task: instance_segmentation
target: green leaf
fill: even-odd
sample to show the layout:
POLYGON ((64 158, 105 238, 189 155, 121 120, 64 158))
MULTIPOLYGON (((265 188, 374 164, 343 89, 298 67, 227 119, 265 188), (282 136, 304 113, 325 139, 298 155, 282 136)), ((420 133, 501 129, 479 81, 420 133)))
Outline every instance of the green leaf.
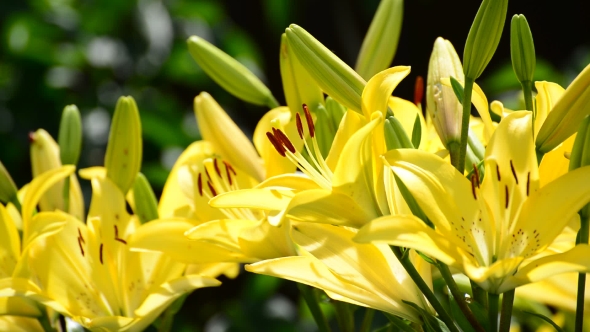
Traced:
POLYGON ((455 298, 447 287, 448 297, 449 295, 450 313, 454 320, 464 332, 475 332, 475 329, 471 325, 461 310, 455 298))
POLYGON ((395 174, 394 175, 395 179, 401 193, 404 199, 408 205, 413 215, 419 218, 423 221, 430 227, 434 228, 433 224, 428 218, 422 210, 408 189, 400 178, 395 174))
POLYGON ((419 306, 412 302, 403 300, 404 303, 410 306, 416 310, 420 315, 423 320, 424 326, 424 330, 427 332, 450 332, 450 329, 446 325, 446 324, 439 319, 423 309, 419 306))
POLYGON ((412 132, 412 136, 411 140, 414 147, 418 148, 421 142, 421 138, 422 130, 420 121, 420 117, 417 113, 412 132))
POLYGON ((464 90, 462 84, 458 82, 455 78, 451 76, 450 79, 453 90, 458 99, 460 103, 462 103, 464 96, 464 90))
POLYGON ((541 319, 553 326, 558 332, 565 332, 565 330, 563 329, 554 322, 549 318, 543 315, 536 313, 525 311, 523 311, 524 313, 532 315, 541 319))

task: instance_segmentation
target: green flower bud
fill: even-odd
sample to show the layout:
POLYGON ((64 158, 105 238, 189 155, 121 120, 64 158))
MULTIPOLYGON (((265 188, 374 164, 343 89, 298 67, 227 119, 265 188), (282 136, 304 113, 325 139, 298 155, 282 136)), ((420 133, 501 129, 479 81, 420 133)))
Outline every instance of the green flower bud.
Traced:
POLYGON ((448 40, 438 37, 435 41, 429 64, 426 90, 427 110, 431 117, 436 130, 442 142, 448 148, 449 142, 459 142, 461 135, 462 106, 452 87, 447 86, 442 83, 442 79, 453 77, 461 81, 464 81, 463 69, 458 55, 453 46, 448 40))
POLYGON ((582 167, 590 165, 590 116, 586 116, 580 125, 577 134, 572 150, 570 157, 569 170, 571 171, 576 169, 582 167))
POLYGON ((382 0, 379 5, 364 40, 356 62, 355 69, 365 80, 369 80, 374 75, 388 68, 391 64, 396 52, 401 31, 403 16, 403 0, 382 0))
POLYGON ((532 34, 526 18, 522 15, 514 15, 511 22, 510 44, 511 46, 511 56, 513 68, 519 82, 532 82, 536 63, 534 44, 532 34))
POLYGON ((347 111, 346 108, 332 98, 328 96, 325 102, 327 111, 332 122, 334 128, 338 129, 342 119, 347 111))
POLYGON ((134 99, 130 97, 120 97, 117 103, 111 126, 105 159, 105 166, 107 170, 107 175, 121 190, 125 194, 131 188, 140 169, 142 157, 142 148, 141 125, 138 109, 134 99))
POLYGON ((75 105, 69 105, 64 108, 61 119, 58 140, 60 151, 60 158, 63 165, 69 164, 76 165, 78 162, 81 150, 82 142, 82 127, 80 113, 78 109, 75 105))
POLYGON ((320 105, 317 109, 316 112, 317 119, 315 123, 315 134, 320 151, 323 157, 326 158, 329 152, 333 142, 336 133, 337 127, 335 128, 328 112, 325 107, 320 105))
POLYGON ((286 30, 286 34, 288 42, 297 58, 306 69, 309 74, 321 88, 325 92, 340 103, 348 108, 361 113, 361 98, 362 92, 366 83, 357 73, 306 31, 302 28, 292 23, 286 30))
POLYGON ((141 223, 145 223, 158 218, 158 203, 155 195, 146 177, 140 172, 138 172, 131 191, 134 210, 135 215, 137 215, 141 223))
POLYGON ((286 34, 283 34, 281 38, 280 61, 280 69, 284 92, 287 104, 293 115, 301 110, 302 105, 306 104, 312 112, 315 112, 318 106, 324 103, 323 93, 320 88, 297 59, 292 50, 287 40, 286 34))
POLYGON ((187 41, 189 51, 192 57, 207 74, 224 89, 233 95, 247 102, 257 105, 265 105, 271 108, 280 106, 268 88, 261 82, 259 78, 239 62, 210 43, 199 37, 195 36, 191 36, 187 41))
POLYGON ((499 43, 504 25, 508 4, 508 0, 483 0, 477 13, 468 35, 463 56, 464 73, 467 78, 474 80, 478 78, 482 73, 494 54, 499 43))
POLYGON ((414 148, 414 147, 403 127, 399 120, 393 116, 389 116, 384 123, 384 133, 386 145, 388 150, 403 148, 414 148))
POLYGON ((14 201, 17 197, 17 188, 13 180, 1 161, 0 162, 0 202, 5 204, 11 201, 14 201))
POLYGON ((590 112, 590 64, 576 77, 553 107, 539 130, 535 143, 538 151, 544 153, 551 151, 569 137, 576 132, 580 123, 590 112))

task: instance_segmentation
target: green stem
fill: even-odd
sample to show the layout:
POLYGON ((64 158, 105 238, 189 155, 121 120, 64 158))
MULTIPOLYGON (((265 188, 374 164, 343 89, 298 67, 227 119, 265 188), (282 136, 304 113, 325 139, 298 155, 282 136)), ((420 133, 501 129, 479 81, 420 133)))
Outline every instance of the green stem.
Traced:
POLYGON ((456 164, 457 165, 459 164, 460 154, 460 142, 453 141, 453 142, 448 143, 447 147, 449 151, 451 163, 453 165, 457 168, 456 164))
POLYGON ((298 283, 298 287, 316 323, 320 332, 330 332, 331 330, 327 321, 321 309, 316 295, 313 288, 309 286, 302 284, 298 283))
POLYGON ((401 330, 407 332, 414 332, 416 331, 409 326, 400 318, 390 314, 385 313, 386 316, 393 325, 397 327, 401 330))
MULTIPOLYGON (((578 278, 577 299, 576 313, 575 324, 575 331, 578 332, 583 330, 585 297, 586 273, 580 273, 578 278)), ((584 213, 580 213, 581 221, 581 226, 578 235, 580 244, 588 244, 589 240, 589 235, 590 221, 588 217, 584 213)))
POLYGON ((51 324, 47 311, 46 307, 39 305, 39 310, 40 308, 41 316, 37 318, 39 322, 45 332, 56 332, 56 330, 51 324))
POLYGON ((443 278, 447 284, 451 293, 459 307, 469 322, 476 331, 481 332, 485 332, 485 330, 478 321, 466 303, 464 294, 459 289, 447 265, 438 261, 437 266, 440 271, 443 278))
POLYGON ((521 83, 524 96, 526 110, 533 111, 532 89, 532 82, 530 81, 523 81, 521 83))
POLYGON ((470 280, 472 291, 473 296, 474 300, 485 308, 487 309, 488 307, 487 293, 480 287, 476 283, 471 280, 470 280))
POLYGON ((471 112, 471 101, 472 91, 474 83, 474 79, 466 77, 464 87, 464 96, 462 103, 463 108, 461 128, 461 138, 459 152, 459 159, 457 164, 453 164, 462 175, 465 167, 465 161, 467 145, 469 125, 469 121, 471 112))
POLYGON ((63 190, 62 194, 63 194, 64 207, 64 211, 67 213, 69 212, 70 198, 70 176, 69 176, 65 178, 64 183, 63 190))
POLYGON ((341 332, 354 332, 354 316, 350 309, 351 309, 349 304, 344 302, 338 301, 334 301, 332 302, 336 312, 337 321, 341 332))
POLYGON ((404 256, 400 247, 391 246, 393 252, 414 282, 430 303, 435 310, 439 315, 441 320, 445 323, 450 331, 455 332, 459 332, 453 321, 451 317, 444 308, 430 288, 425 282, 413 265, 408 256, 404 256))
POLYGON ((511 323, 511 318, 512 312, 515 293, 515 289, 513 289, 504 293, 503 292, 502 307, 501 312, 500 327, 499 332, 509 332, 511 323))
POLYGON ((369 332, 371 328, 375 311, 375 310, 370 308, 366 308, 365 316, 364 317, 359 332, 369 332))
POLYGON ((498 318, 499 294, 488 293, 488 302, 489 306, 488 315, 490 323, 490 332, 494 332, 498 331, 498 318))

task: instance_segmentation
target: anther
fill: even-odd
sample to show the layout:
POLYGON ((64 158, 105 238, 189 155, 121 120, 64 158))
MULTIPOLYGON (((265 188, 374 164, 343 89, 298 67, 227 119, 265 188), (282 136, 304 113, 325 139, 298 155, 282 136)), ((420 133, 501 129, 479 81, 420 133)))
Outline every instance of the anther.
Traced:
POLYGON ((213 197, 217 196, 217 193, 212 184, 210 181, 207 181, 207 184, 211 192, 213 197))
POLYGON ((232 178, 231 174, 230 169, 228 166, 228 165, 224 160, 224 162, 226 173, 227 178, 230 186, 232 186, 232 178))
POLYGON ((475 174, 472 174, 471 179, 472 194, 475 200, 477 200, 476 190, 475 185, 476 187, 475 181, 477 181, 476 178, 475 174))
POLYGON ((301 118, 299 113, 296 113, 296 124, 298 133, 300 138, 303 139, 304 133, 301 118))
POLYGON ((498 181, 501 181, 500 170, 499 171, 499 166, 497 163, 496 165, 496 170, 498 181))
POLYGON ((103 264, 103 245, 105 244, 101 243, 99 251, 99 255, 100 263, 103 264))
POLYGON ((507 185, 505 185, 505 207, 507 210, 509 203, 509 190, 507 185))
POLYGON ((285 148, 286 147, 291 153, 295 153, 296 151, 295 147, 293 145, 285 134, 279 129, 274 130, 275 128, 272 130, 275 131, 275 136, 279 142, 281 142, 285 148))
POLYGON ((266 134, 268 139, 275 148, 280 155, 284 157, 286 156, 285 151, 286 151, 284 147, 278 142, 276 138, 272 133, 268 132, 266 134))
POLYGON ((530 186, 530 172, 527 173, 527 178, 526 193, 527 197, 529 196, 530 186))
POLYGON ((518 184, 518 180, 515 169, 513 163, 512 159, 511 161, 510 159, 510 164, 511 170, 516 182, 516 184, 518 184))
POLYGON ((207 177, 209 181, 211 178, 206 167, 204 169, 207 177))
POLYGON ((84 240, 80 237, 78 237, 78 242, 81 253, 84 258, 85 254, 83 247, 83 244, 82 244, 84 240))
POLYGON ((202 178, 202 173, 199 173, 198 178, 198 187, 199 193, 202 198, 203 195, 202 178))
POLYGON ((311 116, 310 112, 306 104, 302 104, 303 108, 305 114, 306 120, 310 134, 311 135, 309 136, 313 138, 315 135, 315 129, 312 117, 311 116))
POLYGON ((237 174, 235 170, 231 165, 231 164, 228 163, 230 162, 224 161, 223 162, 225 166, 227 170, 228 168, 234 176, 237 176, 237 174))
POLYGON ((473 165, 473 169, 477 186, 479 189, 480 185, 480 178, 479 171, 475 163, 473 165))
POLYGON ((424 84, 423 79, 421 76, 417 76, 415 81, 414 98, 414 102, 416 105, 421 104, 422 98, 423 100, 424 88, 424 84))
POLYGON ((221 177, 221 173, 218 165, 217 160, 216 158, 212 159, 214 160, 214 167, 216 172, 219 177, 221 177))
POLYGON ((78 228, 79 239, 80 238, 83 244, 84 242, 85 244, 85 241, 81 233, 80 228, 78 228))
POLYGON ((117 225, 114 225, 115 235, 115 240, 124 244, 128 244, 127 243, 124 239, 119 238, 118 233, 118 229, 117 225))

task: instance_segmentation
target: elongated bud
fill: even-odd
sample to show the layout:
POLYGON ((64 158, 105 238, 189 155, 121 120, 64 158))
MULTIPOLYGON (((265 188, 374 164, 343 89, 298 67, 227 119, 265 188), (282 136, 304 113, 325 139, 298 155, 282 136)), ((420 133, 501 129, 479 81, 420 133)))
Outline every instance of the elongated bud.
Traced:
POLYGON ((81 150, 82 142, 82 127, 80 113, 78 109, 75 105, 67 105, 63 111, 59 131, 58 140, 60 151, 61 164, 69 164, 76 165, 78 162, 81 150))
POLYGON ((158 208, 157 210, 158 203, 155 195, 146 177, 140 171, 135 179, 131 193, 133 197, 132 199, 134 208, 134 212, 138 217, 141 223, 145 223, 153 220, 158 219, 158 208))
POLYGON ((535 142, 537 150, 544 153, 551 151, 570 136, 575 133, 583 119, 590 113, 590 65, 587 65, 584 69, 568 87, 560 98, 555 104, 542 125, 539 131, 535 142))
POLYGON ((413 144, 405 131, 402 125, 396 117, 390 116, 385 120, 384 127, 384 134, 387 147, 388 150, 403 148, 414 148, 413 144))
POLYGON ((401 31, 403 16, 403 0, 382 0, 379 5, 364 40, 359 53, 355 67, 360 76, 367 80, 376 74, 388 68, 391 64, 396 52, 401 31))
POLYGON ((531 31, 527 21, 524 15, 514 15, 511 22, 510 40, 511 50, 511 56, 513 69, 521 85, 524 82, 532 82, 536 63, 535 49, 531 31))
POLYGON ((477 13, 468 35, 464 51, 463 58, 464 73, 467 78, 474 80, 478 78, 482 73, 494 54, 499 43, 504 25, 508 4, 508 0, 483 0, 477 13))
POLYGON ((287 39, 286 34, 283 34, 281 38, 280 61, 280 67, 281 75, 286 102, 293 115, 300 110, 302 104, 307 104, 314 113, 319 105, 324 104, 323 94, 320 88, 308 73, 293 53, 287 39))
POLYGON ((442 83, 442 79, 452 77, 464 81, 463 69, 458 55, 453 46, 448 40, 438 37, 435 42, 434 46, 430 59, 428 71, 426 95, 427 102, 426 109, 431 116, 436 130, 443 143, 447 149, 450 142, 460 142, 461 130, 462 107, 459 100, 455 94, 452 87, 447 86, 442 83))
POLYGON ((265 172, 262 161, 253 145, 248 138, 225 112, 212 96, 205 92, 201 92, 194 100, 194 110, 202 137, 213 145, 215 151, 232 164, 243 170, 249 175, 260 181, 264 180, 265 172))
POLYGON ((11 201, 15 200, 17 196, 17 188, 13 180, 1 161, 0 162, 0 202, 6 204, 11 201))
POLYGON ((333 125, 337 132, 342 119, 347 111, 346 108, 332 98, 328 96, 326 99, 326 109, 329 115, 333 125))
POLYGON ((233 95, 247 102, 257 105, 265 105, 271 108, 279 106, 278 103, 268 88, 261 82, 259 78, 239 62, 207 41, 197 36, 191 36, 187 41, 189 52, 193 58, 205 72, 209 76, 224 89, 233 95))
POLYGON ((112 121, 107 148, 105 156, 105 166, 107 170, 107 175, 121 190, 125 195, 132 186, 141 167, 142 153, 142 148, 141 125, 138 108, 133 98, 124 96, 119 98, 112 121))
MULTIPOLYGON (((586 116, 580 125, 575 140, 570 157, 569 168, 570 171, 574 170, 581 167, 590 166, 590 116, 586 116)), ((582 210, 581 212, 586 218, 590 216, 590 204, 587 204, 582 210)))
POLYGON ((38 129, 38 130, 29 134, 30 144, 30 152, 32 171, 33 177, 36 177, 45 172, 51 170, 61 167, 60 154, 60 150, 58 145, 48 132, 43 129, 38 129))
POLYGON ((286 34, 288 42, 297 58, 306 69, 309 74, 321 88, 325 92, 340 103, 350 109, 361 112, 361 95, 366 82, 351 68, 306 31, 302 28, 292 23, 286 30, 286 34))
POLYGON ((318 144, 320 150, 323 157, 326 158, 332 145, 336 132, 337 128, 333 128, 333 122, 330 118, 330 115, 327 111, 325 107, 321 106, 317 108, 316 113, 317 119, 315 124, 316 128, 315 130, 318 144))

